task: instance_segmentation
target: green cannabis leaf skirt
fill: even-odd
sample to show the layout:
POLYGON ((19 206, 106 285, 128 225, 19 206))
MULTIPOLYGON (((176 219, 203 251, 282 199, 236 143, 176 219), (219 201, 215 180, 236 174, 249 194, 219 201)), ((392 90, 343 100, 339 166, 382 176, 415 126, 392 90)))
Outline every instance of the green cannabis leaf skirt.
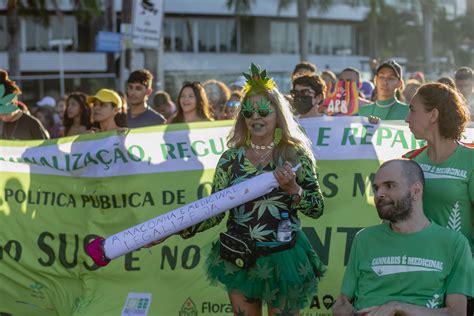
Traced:
POLYGON ((256 265, 248 269, 241 269, 220 257, 219 250, 220 246, 218 241, 213 243, 206 263, 207 267, 207 275, 212 284, 221 284, 229 291, 238 290, 251 300, 260 300, 272 307, 288 310, 297 310, 307 307, 312 297, 316 294, 319 278, 323 275, 325 268, 303 232, 298 231, 296 243, 293 248, 258 258, 256 265))

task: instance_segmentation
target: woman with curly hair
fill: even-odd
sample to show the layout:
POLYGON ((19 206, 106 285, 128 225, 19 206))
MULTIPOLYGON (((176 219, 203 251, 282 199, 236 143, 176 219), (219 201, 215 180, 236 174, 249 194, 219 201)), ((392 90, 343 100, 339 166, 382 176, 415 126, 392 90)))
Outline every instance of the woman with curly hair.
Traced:
POLYGON ((461 142, 462 134, 469 120, 469 113, 461 95, 455 90, 444 84, 438 83, 429 83, 420 87, 411 102, 406 120, 412 132, 417 139, 425 139, 428 145, 405 155, 406 158, 414 159, 422 167, 426 180, 423 199, 426 216, 438 224, 462 232, 468 239, 472 248, 473 244, 472 229, 473 225, 474 199, 474 148, 461 142))
MULTIPOLYGON (((474 255, 474 215, 474 147, 460 142, 463 133, 470 119, 470 114, 460 93, 449 86, 441 83, 430 83, 422 86, 418 89, 411 102, 406 120, 412 132, 417 139, 423 139, 427 141, 426 146, 405 155, 405 157, 416 161, 421 167, 424 173, 426 183, 424 187, 423 203, 426 216, 437 224, 461 232, 468 240, 474 255)), ((474 315, 474 302, 471 298, 468 302, 468 315, 474 315)))

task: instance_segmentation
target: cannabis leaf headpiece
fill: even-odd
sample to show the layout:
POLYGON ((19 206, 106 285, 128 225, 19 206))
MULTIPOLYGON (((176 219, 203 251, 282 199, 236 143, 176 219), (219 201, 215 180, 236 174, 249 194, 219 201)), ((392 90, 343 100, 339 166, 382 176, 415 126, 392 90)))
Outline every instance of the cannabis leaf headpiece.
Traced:
POLYGON ((260 92, 266 92, 273 89, 276 85, 272 78, 267 77, 266 70, 261 70, 261 68, 253 63, 251 63, 250 72, 248 73, 242 73, 247 80, 243 88, 244 93, 246 94, 251 91, 260 92))
POLYGON ((3 84, 1 85, 0 86, 0 114, 8 114, 13 112, 17 110, 19 108, 12 102, 16 97, 17 95, 12 93, 5 96, 4 97, 5 92, 5 88, 3 84))

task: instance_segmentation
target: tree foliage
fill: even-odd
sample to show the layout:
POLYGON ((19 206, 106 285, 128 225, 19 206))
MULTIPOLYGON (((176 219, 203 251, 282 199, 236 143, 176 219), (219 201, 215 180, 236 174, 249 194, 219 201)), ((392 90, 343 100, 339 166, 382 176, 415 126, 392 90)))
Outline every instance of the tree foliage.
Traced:
MULTIPOLYGON (((8 5, 11 6, 16 6, 20 15, 33 17, 36 21, 46 27, 50 26, 51 11, 49 5, 51 3, 55 15, 62 20, 63 14, 60 8, 58 0, 33 0, 19 1, 9 0, 8 5)), ((78 19, 87 19, 93 16, 101 15, 101 5, 99 0, 74 0, 72 13, 78 17, 78 19)))
POLYGON ((252 6, 255 2, 257 0, 227 0, 227 7, 235 12, 236 15, 244 15, 250 12, 252 6))

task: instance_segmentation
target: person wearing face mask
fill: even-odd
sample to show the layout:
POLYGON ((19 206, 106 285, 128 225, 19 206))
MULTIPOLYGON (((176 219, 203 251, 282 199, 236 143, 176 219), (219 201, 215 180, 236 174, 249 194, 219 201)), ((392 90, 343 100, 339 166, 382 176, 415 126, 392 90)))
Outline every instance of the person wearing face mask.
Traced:
POLYGON ((301 76, 296 78, 293 82, 293 88, 290 93, 293 98, 293 105, 300 118, 318 117, 324 115, 319 112, 319 106, 325 98, 325 81, 319 76, 313 75, 311 76, 301 76))

